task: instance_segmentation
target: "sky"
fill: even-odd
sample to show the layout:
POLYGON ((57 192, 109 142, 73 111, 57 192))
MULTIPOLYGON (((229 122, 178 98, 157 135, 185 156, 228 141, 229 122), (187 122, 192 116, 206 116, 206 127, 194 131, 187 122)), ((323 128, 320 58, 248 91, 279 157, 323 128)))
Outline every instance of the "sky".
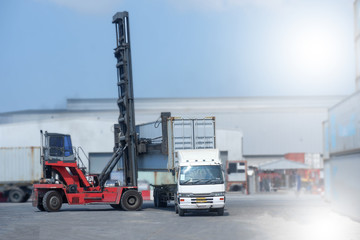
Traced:
POLYGON ((113 54, 115 46, 115 28, 111 17, 118 11, 129 11, 134 90, 135 98, 192 97, 224 97, 348 95, 355 91, 355 68, 353 0, 164 0, 11 0, 1 0, 0 8, 0 112, 7 112, 38 109, 59 109, 66 108, 66 98, 117 98, 116 60, 113 54))

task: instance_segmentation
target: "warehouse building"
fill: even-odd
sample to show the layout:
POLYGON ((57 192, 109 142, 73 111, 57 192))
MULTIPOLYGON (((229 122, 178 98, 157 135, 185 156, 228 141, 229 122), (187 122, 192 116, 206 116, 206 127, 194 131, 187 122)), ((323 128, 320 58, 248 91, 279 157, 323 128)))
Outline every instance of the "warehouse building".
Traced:
MULTIPOLYGON (((323 149, 322 132, 322 122, 327 119, 327 109, 344 98, 340 96, 318 96, 316 97, 245 97, 223 98, 141 98, 135 100, 136 124, 140 124, 155 121, 159 118, 161 112, 171 112, 172 116, 180 116, 184 118, 202 118, 208 116, 216 116, 217 144, 225 160, 247 160, 249 166, 255 166, 270 161, 277 161, 289 153, 305 153, 322 154, 323 149)), ((40 146, 39 129, 46 130, 52 132, 68 133, 72 135, 74 145, 83 147, 86 153, 93 152, 111 152, 113 147, 113 125, 118 119, 118 110, 115 99, 68 99, 66 109, 50 110, 32 110, 4 113, 0 113, 0 139, 1 147, 33 146, 40 146)))

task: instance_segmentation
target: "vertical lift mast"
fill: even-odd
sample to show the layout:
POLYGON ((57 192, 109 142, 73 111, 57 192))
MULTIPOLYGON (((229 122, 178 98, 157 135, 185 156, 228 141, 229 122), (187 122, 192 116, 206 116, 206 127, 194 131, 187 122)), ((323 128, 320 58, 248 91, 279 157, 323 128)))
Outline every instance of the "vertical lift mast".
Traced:
POLYGON ((136 150, 136 145, 137 141, 136 136, 135 121, 133 83, 132 72, 131 55, 130 40, 129 17, 128 12, 118 12, 113 17, 113 23, 115 24, 116 34, 116 47, 114 50, 114 54, 117 60, 116 67, 117 71, 118 98, 117 102, 119 109, 119 113, 118 124, 115 124, 114 129, 114 138, 115 142, 114 151, 114 155, 102 172, 99 177, 100 185, 102 185, 108 178, 111 172, 122 156, 123 160, 124 178, 126 186, 137 186, 137 173, 136 150))

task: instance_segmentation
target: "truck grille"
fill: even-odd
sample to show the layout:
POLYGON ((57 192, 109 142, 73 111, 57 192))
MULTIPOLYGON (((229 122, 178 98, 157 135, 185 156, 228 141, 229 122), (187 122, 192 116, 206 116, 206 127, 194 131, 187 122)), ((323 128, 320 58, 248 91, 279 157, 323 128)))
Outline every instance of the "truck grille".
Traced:
POLYGON ((212 197, 208 194, 194 194, 192 198, 191 197, 191 202, 192 204, 205 203, 213 203, 213 197, 212 197))

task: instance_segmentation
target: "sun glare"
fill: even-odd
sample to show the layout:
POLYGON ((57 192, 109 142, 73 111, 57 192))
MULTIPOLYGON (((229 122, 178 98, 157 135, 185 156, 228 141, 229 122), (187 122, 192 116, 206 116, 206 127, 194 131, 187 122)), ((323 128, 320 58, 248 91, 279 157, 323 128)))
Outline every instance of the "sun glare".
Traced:
POLYGON ((327 29, 313 27, 308 25, 306 28, 301 29, 297 29, 296 33, 292 34, 289 41, 291 46, 290 51, 290 55, 292 62, 293 68, 307 75, 320 75, 331 72, 336 66, 338 57, 338 47, 335 34, 327 29))

